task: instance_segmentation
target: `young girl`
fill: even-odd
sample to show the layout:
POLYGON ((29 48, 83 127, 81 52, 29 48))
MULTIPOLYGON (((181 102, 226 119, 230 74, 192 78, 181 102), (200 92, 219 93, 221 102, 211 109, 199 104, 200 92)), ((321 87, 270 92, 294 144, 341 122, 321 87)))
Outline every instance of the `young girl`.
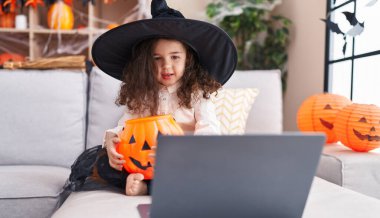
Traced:
MULTIPOLYGON (((123 189, 127 195, 143 195, 148 193, 149 181, 145 181, 142 174, 135 173, 129 174, 121 167, 125 161, 123 156, 116 152, 116 144, 120 142, 118 135, 122 130, 126 120, 154 115, 171 114, 184 131, 196 134, 219 134, 219 123, 216 117, 214 106, 210 99, 210 95, 221 87, 230 77, 234 72, 237 61, 236 49, 227 34, 219 28, 211 24, 201 21, 185 19, 181 13, 168 7, 164 0, 152 0, 151 10, 153 18, 129 23, 113 29, 100 36, 95 42, 92 49, 92 57, 97 66, 106 73, 113 77, 122 81, 120 92, 116 104, 126 106, 126 111, 115 128, 106 131, 103 146, 107 148, 100 151, 92 173, 107 183, 123 189)), ((76 176, 72 173, 74 179, 81 176, 76 176)))
MULTIPOLYGON (((192 131, 196 134, 220 134, 219 125, 216 116, 214 106, 210 99, 210 94, 214 92, 221 87, 220 83, 211 78, 195 59, 194 52, 186 45, 177 40, 165 38, 156 38, 141 42, 136 48, 135 56, 125 70, 123 81, 117 102, 120 105, 126 105, 128 110, 119 121, 119 126, 106 132, 106 138, 105 142, 110 166, 118 170, 122 170, 122 165, 125 161, 122 155, 116 152, 115 144, 119 142, 118 133, 121 131, 126 120, 154 115, 172 114, 184 131, 192 131)), ((126 186, 125 191, 127 195, 139 195, 147 193, 147 187, 143 180, 143 174, 129 174, 126 180, 126 186)))

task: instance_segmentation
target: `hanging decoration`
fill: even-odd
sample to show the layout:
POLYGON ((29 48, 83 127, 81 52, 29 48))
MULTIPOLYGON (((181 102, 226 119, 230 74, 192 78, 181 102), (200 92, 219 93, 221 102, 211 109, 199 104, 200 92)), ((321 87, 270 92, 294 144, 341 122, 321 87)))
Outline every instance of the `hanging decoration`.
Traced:
POLYGON ((325 93, 321 94, 318 94, 308 97, 301 105, 298 111, 297 116, 297 124, 300 131, 307 131, 322 132, 326 134, 326 143, 334 143, 338 141, 336 136, 334 132, 334 123, 337 112, 347 105, 351 104, 351 101, 347 98, 343 96, 334 94, 325 93))
POLYGON ((374 149, 380 147, 380 109, 378 106, 366 104, 357 104, 355 103, 345 107, 337 113, 336 118, 334 131, 339 141, 340 141, 346 146, 350 148, 355 151, 362 152, 367 152, 374 149))
MULTIPOLYGON (((330 18, 330 13, 328 14, 326 19, 320 19, 326 23, 328 29, 334 33, 340 35, 340 33, 343 37, 344 42, 342 50, 343 55, 345 56, 347 45, 347 37, 355 37, 360 35, 364 30, 365 25, 363 24, 366 22, 359 22, 357 18, 356 17, 355 13, 347 11, 342 12, 342 15, 343 14, 350 25, 350 29, 343 31, 340 27, 341 24, 332 22, 330 18)), ((367 7, 371 7, 376 4, 378 0, 370 0, 366 5, 367 7)), ((334 6, 337 0, 334 0, 333 2, 334 6)))
POLYGON ((351 27, 348 31, 344 32, 341 29, 337 23, 332 22, 329 18, 325 19, 320 19, 325 22, 327 26, 332 32, 343 35, 344 43, 342 50, 343 54, 344 55, 345 55, 347 46, 347 36, 354 37, 355 37, 361 34, 364 30, 364 22, 360 23, 355 16, 355 14, 347 11, 341 13, 345 15, 345 16, 348 22, 350 23, 351 27))

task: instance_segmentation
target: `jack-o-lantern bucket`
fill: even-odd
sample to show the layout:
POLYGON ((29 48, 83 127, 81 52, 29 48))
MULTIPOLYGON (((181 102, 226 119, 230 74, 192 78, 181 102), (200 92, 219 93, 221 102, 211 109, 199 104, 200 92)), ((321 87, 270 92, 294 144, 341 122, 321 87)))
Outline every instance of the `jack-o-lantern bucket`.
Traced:
POLYGON ((335 125, 335 133, 339 141, 340 141, 346 146, 350 148, 355 151, 362 152, 367 152, 374 149, 380 147, 380 108, 374 105, 362 104, 353 104, 343 108, 337 115, 335 125))
POLYGON ((131 173, 140 173, 144 175, 144 179, 153 179, 153 170, 154 158, 149 155, 155 151, 151 150, 152 146, 157 146, 157 138, 158 134, 167 135, 184 135, 183 131, 171 115, 161 115, 159 116, 153 116, 125 121, 125 126, 119 137, 120 137, 121 141, 117 146, 117 152, 123 155, 126 162, 123 165, 126 170, 131 173))
POLYGON ((326 135, 326 143, 333 143, 338 141, 333 130, 334 128, 334 123, 337 112, 341 110, 344 107, 352 103, 349 99, 343 96, 334 94, 325 93, 321 94, 317 94, 309 97, 303 102, 298 111, 297 118, 297 124, 300 131, 305 131, 324 132, 326 135))

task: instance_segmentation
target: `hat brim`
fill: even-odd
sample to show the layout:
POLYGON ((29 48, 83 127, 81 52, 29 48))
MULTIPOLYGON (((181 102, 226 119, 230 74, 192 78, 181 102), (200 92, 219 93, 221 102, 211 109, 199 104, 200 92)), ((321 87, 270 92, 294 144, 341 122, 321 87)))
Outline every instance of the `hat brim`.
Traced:
POLYGON ((158 19, 151 19, 141 20, 125 24, 111 30, 99 36, 92 46, 92 57, 95 63, 102 71, 119 80, 122 80, 122 76, 123 70, 130 60, 134 46, 139 42, 145 39, 156 37, 165 37, 179 40, 187 44, 194 49, 198 56, 200 63, 217 82, 224 84, 230 78, 236 68, 237 60, 237 54, 235 46, 229 36, 220 28, 212 24, 202 21, 187 19, 160 18, 158 19))

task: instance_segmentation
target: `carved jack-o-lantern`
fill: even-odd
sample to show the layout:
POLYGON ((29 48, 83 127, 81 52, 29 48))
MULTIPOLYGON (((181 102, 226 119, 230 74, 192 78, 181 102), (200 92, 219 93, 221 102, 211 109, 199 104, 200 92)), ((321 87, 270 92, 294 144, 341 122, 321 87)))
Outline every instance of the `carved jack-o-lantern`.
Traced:
POLYGON ((144 175, 144 179, 153 179, 153 167, 154 159, 149 154, 153 153, 152 146, 157 146, 157 138, 158 134, 167 135, 182 135, 184 134, 180 126, 175 121, 171 115, 162 115, 160 116, 155 116, 130 120, 126 121, 125 126, 120 136, 121 141, 117 147, 117 151, 124 156, 125 162, 123 166, 129 173, 140 173, 144 175))
POLYGON ((343 96, 327 93, 322 94, 318 94, 311 96, 304 101, 298 111, 297 117, 297 121, 298 127, 300 131, 307 131, 324 132, 326 135, 326 142, 329 143, 337 142, 337 139, 333 130, 334 128, 334 123, 337 112, 347 105, 351 104, 351 101, 347 98, 343 96))
POLYGON ((380 147, 380 108, 374 105, 362 104, 352 104, 342 109, 337 115, 335 125, 335 132, 339 140, 346 146, 350 148, 355 151, 362 152, 367 152, 374 149, 380 147))

